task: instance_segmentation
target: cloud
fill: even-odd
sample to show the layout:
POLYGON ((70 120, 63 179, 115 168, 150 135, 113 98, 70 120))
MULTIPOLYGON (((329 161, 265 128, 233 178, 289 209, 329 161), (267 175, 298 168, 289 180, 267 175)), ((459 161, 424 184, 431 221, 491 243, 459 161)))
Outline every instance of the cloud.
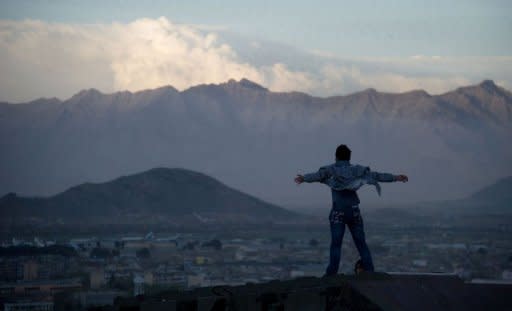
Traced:
POLYGON ((263 67, 264 79, 264 83, 266 83, 271 90, 284 91, 293 91, 300 90, 306 92, 311 92, 315 90, 315 86, 314 77, 310 73, 298 71, 293 71, 289 70, 285 64, 277 63, 272 66, 268 67, 263 67))
POLYGON ((283 53, 283 47, 279 45, 279 52, 272 56, 272 44, 263 40, 248 40, 244 49, 223 39, 224 28, 176 24, 163 17, 156 19, 139 19, 129 23, 95 24, 64 24, 29 20, 21 21, 0 21, 0 100, 15 102, 26 101, 41 97, 54 97, 67 98, 82 89, 94 87, 106 92, 125 90, 135 91, 167 85, 171 85, 181 90, 202 83, 221 83, 231 79, 248 78, 274 91, 301 91, 320 96, 349 93, 372 87, 383 91, 400 92, 421 88, 433 93, 437 93, 486 78, 493 78, 509 85, 512 78, 503 68, 510 68, 511 58, 472 60, 451 59, 443 57, 418 55, 402 59, 342 59, 334 55, 317 51, 310 53, 290 49, 283 53), (244 53, 253 53, 251 58, 244 57, 244 53), (265 58, 258 61, 258 54, 265 58), (482 71, 487 75, 480 79, 482 71))
MULTIPOLYGON (((231 78, 239 79, 244 77, 258 81, 262 80, 262 74, 251 65, 238 61, 236 53, 230 46, 220 43, 215 33, 205 33, 190 26, 173 24, 165 18, 157 19, 140 19, 128 24, 115 23, 108 25, 72 25, 44 23, 39 21, 5 22, 0 23, 0 46, 3 50, 1 66, 11 72, 2 71, 2 79, 19 74, 34 72, 40 81, 46 75, 45 82, 53 94, 68 96, 83 88, 95 87, 105 91, 124 90, 140 90, 170 84, 180 89, 202 83, 215 83, 224 82, 231 78), (61 89, 63 79, 67 81, 61 89), (17 65, 9 67, 9 63, 17 65)), ((23 85, 18 92, 31 88, 31 85, 23 85)))
POLYGON ((457 87, 470 84, 471 80, 461 76, 443 77, 406 75, 395 72, 364 72, 359 68, 355 66, 325 66, 322 71, 323 75, 323 80, 322 85, 319 85, 317 89, 323 88, 325 93, 331 92, 339 88, 344 94, 354 89, 376 88, 380 91, 387 92, 404 92, 423 89, 433 93, 442 93, 452 90, 457 87))
POLYGON ((115 88, 133 90, 156 87, 165 84, 170 84, 180 89, 202 83, 220 83, 232 78, 237 79, 246 78, 261 82, 261 73, 251 65, 239 61, 235 52, 230 46, 220 43, 215 33, 203 33, 189 26, 176 25, 163 18, 156 20, 145 19, 136 21, 127 25, 115 25, 117 39, 110 46, 111 67, 114 77, 115 88))
POLYGON ((442 57, 437 55, 431 56, 421 55, 421 54, 419 55, 414 55, 410 57, 411 59, 416 60, 440 60, 441 58, 442 57))

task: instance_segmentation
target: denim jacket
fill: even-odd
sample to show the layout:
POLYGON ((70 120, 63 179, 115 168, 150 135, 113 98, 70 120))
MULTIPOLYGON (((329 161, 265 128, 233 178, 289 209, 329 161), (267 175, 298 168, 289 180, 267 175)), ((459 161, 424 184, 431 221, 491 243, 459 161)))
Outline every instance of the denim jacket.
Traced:
POLYGON ((358 165, 352 165, 349 161, 341 160, 334 163, 334 164, 323 166, 317 172, 304 175, 304 181, 309 183, 314 182, 324 183, 331 188, 333 197, 333 203, 345 204, 359 204, 359 199, 357 196, 356 191, 365 184, 369 184, 375 186, 379 196, 381 193, 381 188, 378 182, 392 182, 396 181, 396 176, 391 174, 371 171, 369 167, 358 165))

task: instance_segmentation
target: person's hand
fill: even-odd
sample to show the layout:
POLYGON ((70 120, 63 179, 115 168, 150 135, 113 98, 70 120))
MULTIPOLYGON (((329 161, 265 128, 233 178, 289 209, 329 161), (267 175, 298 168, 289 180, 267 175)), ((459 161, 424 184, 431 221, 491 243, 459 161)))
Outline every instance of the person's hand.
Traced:
POLYGON ((405 175, 398 175, 396 178, 397 181, 403 182, 405 182, 403 183, 408 182, 408 177, 405 175))
POLYGON ((294 180, 296 184, 300 184, 304 182, 304 176, 302 175, 297 175, 294 180))

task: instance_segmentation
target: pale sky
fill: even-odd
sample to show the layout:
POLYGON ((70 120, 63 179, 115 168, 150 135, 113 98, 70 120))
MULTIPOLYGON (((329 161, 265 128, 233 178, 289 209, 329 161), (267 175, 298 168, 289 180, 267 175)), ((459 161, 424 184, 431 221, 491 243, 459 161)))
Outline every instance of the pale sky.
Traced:
POLYGON ((512 84, 512 35, 511 1, 410 1, 306 1, 41 1, 0 1, 0 101, 22 102, 41 97, 68 97, 82 89, 95 88, 105 92, 151 88, 169 84, 182 89, 201 83, 217 83, 245 77, 276 91, 301 91, 320 96, 350 93, 371 87, 384 91, 399 92, 420 88, 432 93, 441 93, 459 86, 477 83, 484 79, 493 79, 498 84, 510 89, 512 84))

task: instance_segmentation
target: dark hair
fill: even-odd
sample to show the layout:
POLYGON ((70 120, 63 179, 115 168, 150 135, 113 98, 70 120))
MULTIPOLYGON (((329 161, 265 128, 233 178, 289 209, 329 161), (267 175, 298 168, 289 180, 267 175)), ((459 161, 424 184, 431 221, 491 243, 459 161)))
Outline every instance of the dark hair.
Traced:
POLYGON ((342 144, 337 147, 335 155, 337 160, 350 160, 351 156, 351 151, 346 145, 342 144))

